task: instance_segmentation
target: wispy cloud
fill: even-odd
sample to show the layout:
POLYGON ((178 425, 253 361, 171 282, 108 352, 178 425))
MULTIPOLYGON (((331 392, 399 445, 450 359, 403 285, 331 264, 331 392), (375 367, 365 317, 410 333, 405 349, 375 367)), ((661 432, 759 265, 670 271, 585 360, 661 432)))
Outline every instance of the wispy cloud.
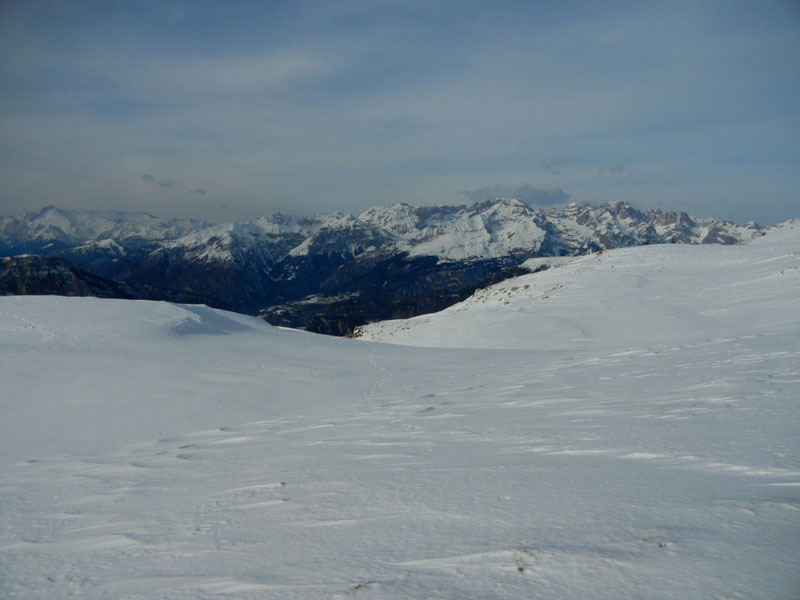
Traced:
POLYGON ((524 183, 519 184, 498 184, 482 187, 474 190, 458 192, 474 202, 478 202, 486 199, 503 198, 511 198, 520 200, 536 206, 550 206, 562 204, 569 202, 571 196, 561 188, 549 187, 538 187, 524 183))
POLYGON ((174 186, 174 182, 170 179, 158 179, 150 173, 145 173, 141 175, 140 179, 146 182, 153 184, 162 189, 170 188, 174 186))
POLYGON ((640 169, 624 164, 619 164, 609 167, 600 167, 597 174, 609 176, 633 176, 641 173, 640 169))

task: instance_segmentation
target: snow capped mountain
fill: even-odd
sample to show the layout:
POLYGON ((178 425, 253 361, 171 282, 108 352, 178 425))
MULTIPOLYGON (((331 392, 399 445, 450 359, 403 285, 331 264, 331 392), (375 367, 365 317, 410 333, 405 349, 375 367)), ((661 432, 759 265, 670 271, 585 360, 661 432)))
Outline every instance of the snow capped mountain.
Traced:
POLYGON ((250 251, 257 246, 263 246, 272 263, 276 263, 287 255, 299 240, 306 240, 324 225, 324 221, 314 218, 288 217, 279 213, 270 217, 263 217, 251 222, 237 223, 229 222, 216 225, 210 225, 198 230, 194 230, 178 238, 163 242, 163 247, 170 250, 180 250, 188 259, 227 262, 235 261, 242 250, 250 251))
POLYGON ((334 248, 354 255, 371 248, 363 243, 375 241, 374 250, 390 241, 396 252, 407 252, 415 256, 434 256, 443 260, 485 259, 505 256, 515 251, 539 252, 549 236, 551 245, 569 251, 591 246, 605 248, 671 241, 687 243, 739 243, 749 240, 759 228, 753 222, 743 226, 715 219, 695 219, 684 213, 665 212, 658 210, 640 211, 623 202, 614 202, 599 206, 569 204, 561 213, 533 209, 521 201, 501 198, 464 206, 414 206, 403 204, 368 209, 356 217, 339 213, 309 218, 275 215, 250 222, 213 225, 194 220, 162 219, 141 213, 66 211, 49 206, 21 217, 0 217, 0 242, 11 249, 33 244, 44 248, 49 243, 76 247, 108 239, 124 248, 129 240, 147 240, 171 249, 183 248, 189 257, 204 260, 231 261, 236 245, 273 244, 280 247, 273 260, 308 254, 314 246, 329 254, 334 248))
POLYGON ((621 201, 597 206, 571 204, 562 211, 543 212, 517 200, 500 198, 465 206, 414 206, 403 204, 368 209, 357 216, 338 213, 305 218, 277 214, 244 223, 209 224, 190 220, 160 219, 150 215, 109 212, 63 211, 50 206, 19 218, 0 218, 0 254, 39 253, 65 258, 110 279, 189 292, 216 299, 214 304, 243 312, 270 315, 269 308, 280 304, 282 317, 274 322, 299 327, 307 327, 308 295, 321 306, 343 296, 350 298, 345 315, 338 306, 335 325, 327 316, 333 332, 349 333, 354 325, 378 318, 422 310, 471 293, 477 287, 486 286, 533 257, 580 255, 605 249, 671 242, 732 244, 746 242, 761 232, 756 224, 740 225, 713 219, 695 219, 684 213, 638 210, 621 201), (364 301, 372 307, 366 314, 357 304, 364 301), (398 314, 396 302, 406 306, 398 314), (291 303, 300 301, 296 312, 291 303))
POLYGON ((536 223, 544 220, 544 213, 532 209, 518 200, 499 199, 476 204, 470 207, 414 207, 402 204, 383 208, 372 208, 359 215, 359 219, 389 233, 399 250, 406 251, 413 256, 434 256, 443 260, 459 260, 497 258, 508 255, 515 251, 538 252, 546 233, 536 223))
POLYGON ((326 217, 319 223, 319 227, 300 244, 289 252, 289 256, 296 257, 315 255, 338 255, 345 259, 353 258, 367 251, 374 251, 384 243, 386 236, 380 229, 351 215, 345 215, 340 212, 326 217))
POLYGON ((667 245, 615 249, 590 256, 531 258, 531 267, 550 261, 551 269, 500 283, 437 315, 367 328, 389 344, 334 338, 273 327, 259 319, 200 306, 90 298, 0 296, 0 596, 12 598, 326 600, 335 598, 552 599, 796 598, 799 553, 800 453, 797 442, 800 354, 800 221, 772 228, 748 245, 667 245))
POLYGON ((416 207, 404 204, 370 209, 360 214, 359 219, 389 233, 398 248, 415 256, 434 256, 443 260, 497 258, 519 252, 532 254, 561 252, 569 254, 586 251, 653 243, 677 242, 686 243, 740 243, 750 240, 760 228, 752 222, 742 227, 716 219, 694 219, 684 213, 663 212, 659 210, 640 211, 623 202, 614 202, 599 206, 570 204, 560 213, 534 209, 519 200, 501 198, 465 206, 416 207))
POLYGON ((123 245, 140 241, 160 241, 174 239, 199 228, 206 227, 206 223, 193 219, 163 219, 144 213, 129 213, 114 211, 61 210, 53 206, 47 206, 39 210, 17 217, 0 217, 0 248, 39 250, 72 247, 103 240, 112 240, 123 245))

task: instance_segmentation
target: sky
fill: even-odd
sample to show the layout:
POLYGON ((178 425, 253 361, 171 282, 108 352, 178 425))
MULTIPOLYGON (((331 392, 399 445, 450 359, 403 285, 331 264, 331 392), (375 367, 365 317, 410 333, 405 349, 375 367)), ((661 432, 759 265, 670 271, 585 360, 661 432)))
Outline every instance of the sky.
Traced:
POLYGON ((278 211, 299 215, 339 211, 357 213, 368 207, 403 202, 420 205, 468 203, 490 197, 516 197, 538 206, 626 200, 634 204, 767 225, 800 215, 800 4, 795 0, 753 0, 644 2, 327 0, 323 1, 176 0, 169 2, 2 0, 0 14, 0 215, 18 214, 50 204, 65 208, 126 210, 215 221, 252 219, 278 211))

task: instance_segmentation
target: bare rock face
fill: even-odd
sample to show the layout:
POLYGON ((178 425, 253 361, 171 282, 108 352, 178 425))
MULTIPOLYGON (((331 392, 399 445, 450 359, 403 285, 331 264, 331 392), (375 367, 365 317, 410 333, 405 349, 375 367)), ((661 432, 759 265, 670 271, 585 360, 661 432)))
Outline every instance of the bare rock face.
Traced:
POLYGON ((48 295, 81 296, 96 295, 102 298, 115 293, 122 295, 126 292, 122 285, 107 281, 61 259, 27 255, 5 258, 0 263, 0 293, 7 295, 48 295))
POLYGON ((104 298, 160 300, 181 303, 207 304, 220 308, 226 308, 213 299, 195 294, 178 290, 168 290, 146 285, 133 285, 104 278, 62 258, 33 255, 22 255, 0 259, 0 295, 37 295, 90 296, 104 298))

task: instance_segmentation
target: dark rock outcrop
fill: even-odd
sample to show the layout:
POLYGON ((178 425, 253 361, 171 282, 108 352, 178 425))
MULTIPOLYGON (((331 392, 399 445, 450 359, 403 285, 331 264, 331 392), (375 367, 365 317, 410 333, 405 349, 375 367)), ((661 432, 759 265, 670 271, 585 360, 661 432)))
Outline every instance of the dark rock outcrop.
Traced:
POLYGON ((40 295, 89 296, 105 298, 156 300, 192 304, 205 304, 219 308, 227 307, 216 299, 178 290, 165 289, 147 285, 133 285, 104 278, 61 258, 31 255, 0 258, 0 295, 40 295))

